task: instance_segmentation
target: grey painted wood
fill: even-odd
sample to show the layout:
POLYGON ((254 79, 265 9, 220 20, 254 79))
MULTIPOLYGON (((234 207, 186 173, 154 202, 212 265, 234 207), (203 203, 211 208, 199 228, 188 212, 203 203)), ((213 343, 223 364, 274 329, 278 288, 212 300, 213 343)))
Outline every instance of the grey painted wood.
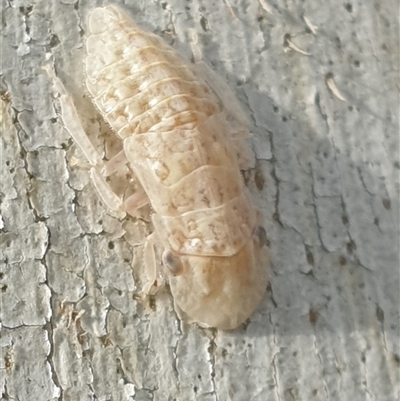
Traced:
POLYGON ((293 2, 258 0, 127 2, 126 8, 138 23, 164 37, 187 58, 191 57, 188 28, 196 30, 205 59, 232 87, 252 122, 252 141, 258 163, 247 176, 254 198, 264 215, 271 253, 271 283, 263 301, 246 325, 232 332, 205 330, 178 320, 168 290, 162 291, 149 305, 135 300, 141 264, 141 244, 148 228, 114 218, 99 201, 88 176, 83 157, 64 130, 55 111, 48 78, 41 68, 45 63, 53 66, 73 96, 85 127, 100 146, 107 131, 87 97, 83 87, 82 66, 84 35, 88 12, 103 1, 3 1, 1 181, 1 276, 1 399, 36 400, 315 400, 390 401, 399 397, 399 215, 398 89, 396 85, 399 52, 396 2, 293 2), (338 92, 331 91, 333 81, 338 92))

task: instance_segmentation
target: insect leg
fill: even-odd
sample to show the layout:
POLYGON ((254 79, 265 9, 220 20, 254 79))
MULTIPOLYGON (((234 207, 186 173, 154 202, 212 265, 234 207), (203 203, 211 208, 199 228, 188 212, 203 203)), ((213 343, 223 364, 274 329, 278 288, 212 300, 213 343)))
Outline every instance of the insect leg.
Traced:
POLYGON ((154 286, 156 286, 157 279, 159 275, 159 271, 156 259, 154 246, 157 241, 156 232, 151 233, 146 239, 144 246, 144 251, 143 260, 145 268, 145 272, 147 277, 147 282, 143 286, 142 292, 145 294, 150 294, 154 286))
POLYGON ((111 189, 105 178, 123 169, 128 162, 124 151, 123 150, 106 162, 103 161, 101 155, 99 154, 86 134, 82 126, 72 99, 65 88, 60 79, 56 77, 50 66, 46 65, 44 69, 52 80, 53 86, 58 95, 58 100, 61 110, 61 116, 66 129, 84 154, 92 167, 90 172, 92 180, 100 197, 106 206, 111 210, 117 213, 119 218, 123 218, 126 212, 134 216, 136 211, 148 203, 148 198, 144 191, 141 187, 132 195, 124 201, 111 189))
POLYGON ((118 218, 124 218, 126 213, 136 217, 136 212, 141 208, 149 203, 149 200, 145 192, 142 187, 138 187, 135 193, 124 200, 117 196, 109 185, 104 177, 96 168, 92 168, 90 173, 92 181, 101 199, 108 208, 118 214, 118 218))
POLYGON ((53 87, 59 95, 58 99, 61 109, 61 116, 65 127, 68 132, 75 141, 92 166, 101 166, 103 163, 101 156, 97 151, 87 136, 81 124, 75 107, 72 100, 60 79, 55 76, 54 72, 48 64, 42 68, 45 70, 52 81, 53 87))
POLYGON ((90 172, 91 179, 100 197, 103 202, 110 210, 115 212, 118 214, 118 218, 122 218, 125 217, 124 205, 122 199, 115 194, 112 190, 101 173, 97 169, 93 167, 90 172))
POLYGON ((124 209, 125 211, 133 216, 135 216, 137 211, 141 208, 145 206, 149 203, 149 199, 146 193, 142 187, 140 187, 142 186, 138 187, 135 193, 124 200, 123 205, 124 203, 124 209))
POLYGON ((125 166, 128 162, 124 150, 121 150, 121 151, 111 158, 111 159, 104 163, 103 169, 102 173, 104 177, 107 177, 115 173, 125 166))

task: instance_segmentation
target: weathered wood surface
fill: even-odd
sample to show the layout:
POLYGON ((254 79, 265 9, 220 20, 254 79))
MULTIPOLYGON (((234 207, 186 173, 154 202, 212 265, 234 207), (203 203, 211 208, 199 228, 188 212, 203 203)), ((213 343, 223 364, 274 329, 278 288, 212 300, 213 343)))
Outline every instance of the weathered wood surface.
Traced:
POLYGON ((249 186, 264 214, 271 255, 271 283, 262 303, 246 325, 232 332, 205 330, 178 321, 168 291, 162 292, 150 306, 134 300, 146 227, 115 219, 99 201, 83 165, 84 158, 65 132, 55 111, 48 78, 41 68, 45 63, 53 66, 74 97, 86 128, 93 134, 107 132, 88 99, 82 84, 83 41, 88 11, 104 2, 3 0, 1 180, 1 274, 1 399, 36 400, 315 400, 390 401, 399 397, 399 202, 398 81, 398 29, 396 2, 331 2, 305 1, 298 5, 290 2, 263 0, 129 2, 125 9, 143 26, 159 34, 190 59, 189 28, 195 29, 205 58, 234 90, 251 119, 257 167, 249 173, 249 186), (333 80, 339 92, 335 95, 329 85, 333 80))

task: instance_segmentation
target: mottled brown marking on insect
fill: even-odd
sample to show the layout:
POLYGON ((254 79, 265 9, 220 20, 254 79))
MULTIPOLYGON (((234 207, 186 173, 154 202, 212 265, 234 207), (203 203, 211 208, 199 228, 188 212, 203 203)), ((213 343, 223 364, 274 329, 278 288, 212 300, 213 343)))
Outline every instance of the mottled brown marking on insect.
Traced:
MULTIPOLYGON (((117 136, 121 146, 106 147, 106 158, 102 156, 88 138, 78 120, 76 111, 61 82, 54 79, 60 95, 58 100, 67 118, 63 118, 65 125, 91 164, 91 178, 105 205, 122 217, 127 213, 137 217, 137 211, 150 202, 155 232, 146 239, 143 255, 146 277, 142 293, 153 294, 162 282, 161 268, 156 265, 155 245, 158 241, 166 251, 172 252, 179 263, 181 274, 170 274, 167 278, 176 305, 190 320, 206 326, 230 329, 237 327, 248 318, 262 298, 268 279, 267 268, 269 261, 265 243, 255 231, 259 218, 240 174, 239 161, 241 153, 246 154, 241 135, 248 136, 248 121, 229 88, 208 68, 200 63, 195 66, 190 65, 159 37, 140 28, 121 10, 113 5, 93 10, 89 16, 85 66, 87 89, 98 110, 117 136), (136 177, 140 188, 131 188, 131 173, 136 177), (115 175, 122 178, 122 185, 117 184, 115 175), (123 150, 115 154, 115 149, 123 150)), ((156 310, 155 297, 148 296, 149 308, 156 310)), ((255 183, 259 189, 264 185, 258 176, 255 183)), ((250 173, 245 173, 244 178, 250 178, 250 173)))

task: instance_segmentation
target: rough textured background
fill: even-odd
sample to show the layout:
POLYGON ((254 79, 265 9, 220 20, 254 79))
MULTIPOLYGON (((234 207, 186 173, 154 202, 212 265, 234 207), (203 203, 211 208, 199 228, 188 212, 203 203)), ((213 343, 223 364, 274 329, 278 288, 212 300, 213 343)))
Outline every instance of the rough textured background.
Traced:
POLYGON ((258 400, 314 400, 391 401, 399 397, 399 261, 398 257, 399 199, 398 94, 397 90, 398 50, 397 1, 339 2, 264 0, 202 0, 128 1, 125 7, 139 24, 159 34, 190 59, 188 27, 196 29, 205 59, 232 87, 252 120, 253 141, 258 161, 248 178, 256 202, 264 212, 272 259, 271 283, 262 303, 246 325, 229 333, 189 326, 177 319, 167 290, 146 306, 134 298, 146 227, 115 219, 98 200, 83 163, 84 159, 62 127, 54 109, 48 78, 40 67, 51 64, 71 92, 81 112, 84 125, 92 132, 106 132, 82 89, 83 40, 88 12, 103 1, 2 0, 2 53, 1 220, 1 340, 0 381, 2 400, 180 400, 258 400), (345 101, 340 100, 327 85, 332 78, 345 101), (315 34, 306 21, 318 28, 315 34))

